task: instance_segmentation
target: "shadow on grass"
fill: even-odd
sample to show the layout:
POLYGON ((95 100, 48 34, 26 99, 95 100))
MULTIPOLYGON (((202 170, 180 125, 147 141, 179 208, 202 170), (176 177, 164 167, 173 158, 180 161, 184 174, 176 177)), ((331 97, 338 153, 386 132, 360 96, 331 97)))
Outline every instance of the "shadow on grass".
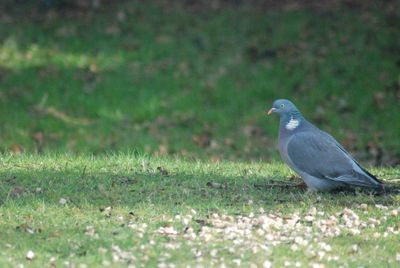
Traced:
POLYGON ((60 200, 65 199, 67 205, 79 207, 88 205, 101 208, 106 206, 137 207, 149 205, 154 205, 174 210, 175 208, 190 207, 202 209, 240 209, 248 205, 255 205, 270 208, 278 208, 295 207, 301 204, 306 207, 317 203, 332 206, 350 206, 355 203, 384 204, 388 205, 397 202, 394 195, 379 196, 366 193, 321 193, 307 194, 304 189, 296 187, 296 183, 282 177, 264 177, 257 175, 253 177, 243 176, 220 176, 213 173, 206 173, 195 175, 184 173, 177 173, 169 175, 158 172, 133 172, 129 173, 93 172, 85 174, 85 169, 81 172, 47 170, 43 169, 33 172, 26 170, 14 170, 0 173, 1 182, 0 187, 0 202, 3 207, 8 205, 23 206, 39 203, 62 206, 60 200))

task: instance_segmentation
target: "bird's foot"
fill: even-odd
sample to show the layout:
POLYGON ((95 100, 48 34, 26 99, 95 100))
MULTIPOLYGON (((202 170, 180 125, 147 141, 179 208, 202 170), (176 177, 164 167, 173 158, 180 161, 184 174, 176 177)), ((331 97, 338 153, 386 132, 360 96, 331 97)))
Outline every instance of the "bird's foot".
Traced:
POLYGON ((314 189, 310 188, 307 188, 306 192, 305 193, 306 196, 313 196, 318 193, 318 191, 314 189))
POLYGON ((297 183, 296 187, 302 189, 307 190, 305 189, 309 189, 305 183, 306 182, 302 182, 298 184, 297 183))

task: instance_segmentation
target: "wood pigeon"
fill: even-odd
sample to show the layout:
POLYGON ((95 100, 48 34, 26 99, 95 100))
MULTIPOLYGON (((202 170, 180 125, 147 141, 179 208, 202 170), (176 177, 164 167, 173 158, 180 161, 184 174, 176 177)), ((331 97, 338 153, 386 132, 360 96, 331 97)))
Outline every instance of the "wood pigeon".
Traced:
POLYGON ((279 140, 279 149, 281 157, 289 166, 293 170, 300 175, 310 190, 319 191, 331 191, 337 189, 342 189, 360 187, 379 191, 383 191, 384 187, 381 181, 362 167, 332 136, 316 127, 305 119, 301 113, 291 101, 284 99, 279 99, 274 102, 268 114, 274 113, 280 115, 279 140))

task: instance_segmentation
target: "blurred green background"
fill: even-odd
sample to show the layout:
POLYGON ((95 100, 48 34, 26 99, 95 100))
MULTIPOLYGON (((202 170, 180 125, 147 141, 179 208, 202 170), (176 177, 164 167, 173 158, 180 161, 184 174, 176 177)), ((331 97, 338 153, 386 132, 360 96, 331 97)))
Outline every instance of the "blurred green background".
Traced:
POLYGON ((0 147, 3 152, 57 152, 102 154, 108 152, 146 152, 156 155, 170 155, 217 160, 270 160, 278 157, 277 146, 278 118, 265 116, 265 112, 275 98, 288 98, 294 101, 308 119, 332 134, 359 159, 374 165, 400 165, 400 1, 133 1, 5 0, 0 5, 0 147))

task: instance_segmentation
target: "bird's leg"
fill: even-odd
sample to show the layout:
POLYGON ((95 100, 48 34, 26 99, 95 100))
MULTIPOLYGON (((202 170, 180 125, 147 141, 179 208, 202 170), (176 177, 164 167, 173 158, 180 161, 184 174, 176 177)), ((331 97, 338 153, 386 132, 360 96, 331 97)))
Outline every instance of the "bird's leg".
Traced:
POLYGON ((311 188, 307 188, 306 193, 305 191, 305 195, 309 197, 316 194, 317 192, 317 190, 311 188))

